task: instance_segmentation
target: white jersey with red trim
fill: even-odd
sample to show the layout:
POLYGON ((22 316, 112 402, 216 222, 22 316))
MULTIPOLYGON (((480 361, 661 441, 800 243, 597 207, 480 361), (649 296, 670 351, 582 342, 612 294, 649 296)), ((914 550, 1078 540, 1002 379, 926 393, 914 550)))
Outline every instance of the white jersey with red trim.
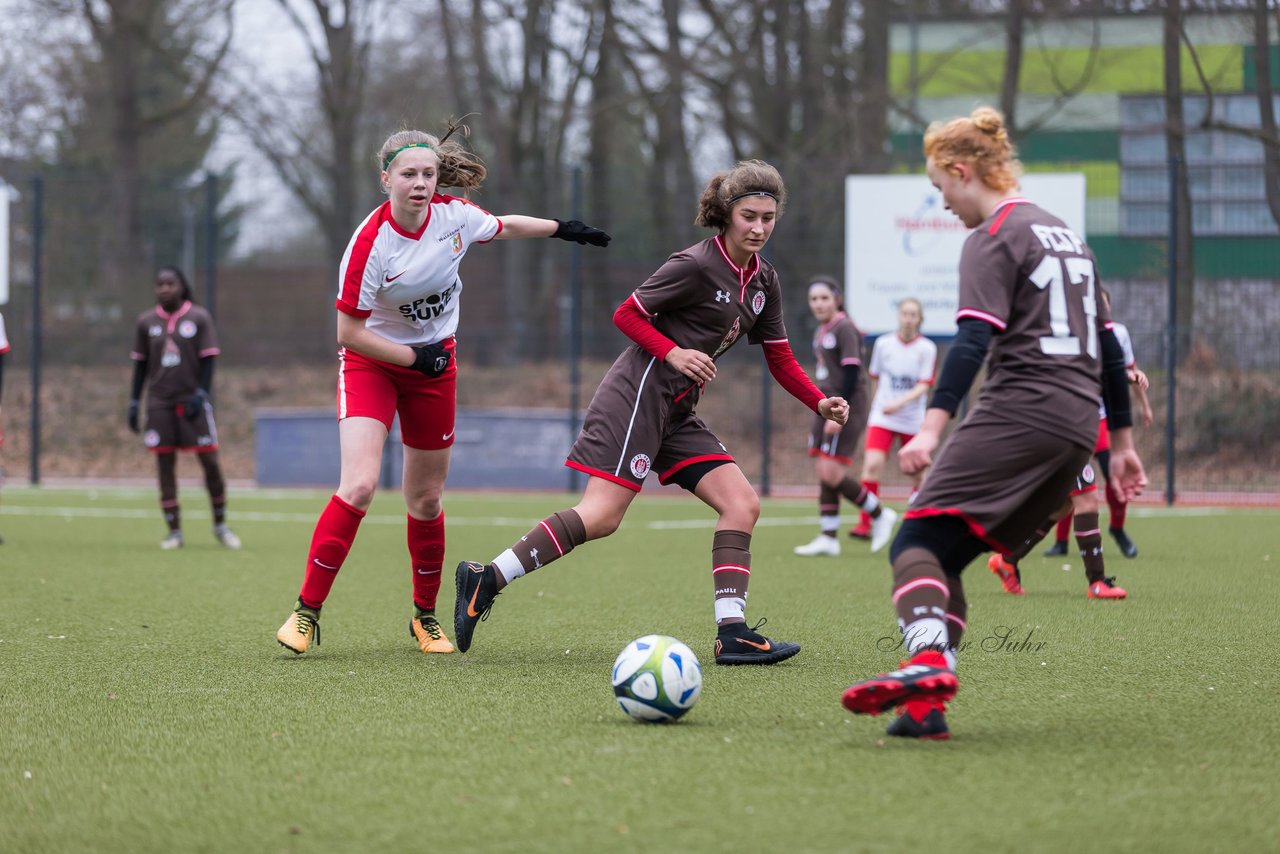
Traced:
POLYGON ((0 354, 7 353, 10 349, 10 344, 6 334, 3 315, 0 313, 0 354))
POLYGON ((490 213, 465 200, 437 193, 428 205, 427 218, 418 233, 405 232, 392 218, 389 200, 373 211, 355 231, 340 265, 336 309, 356 318, 367 318, 366 327, 392 342, 414 345, 438 342, 455 334, 458 324, 458 305, 462 282, 458 274, 459 263, 471 244, 491 242, 501 230, 501 222, 490 213))
POLYGON ((909 342, 905 341, 896 333, 879 335, 874 344, 868 372, 871 377, 879 380, 867 424, 907 435, 916 435, 922 424, 927 406, 926 396, 922 395, 903 408, 891 414, 884 413, 885 406, 906 394, 921 382, 934 383, 937 355, 936 343, 921 334, 909 342))

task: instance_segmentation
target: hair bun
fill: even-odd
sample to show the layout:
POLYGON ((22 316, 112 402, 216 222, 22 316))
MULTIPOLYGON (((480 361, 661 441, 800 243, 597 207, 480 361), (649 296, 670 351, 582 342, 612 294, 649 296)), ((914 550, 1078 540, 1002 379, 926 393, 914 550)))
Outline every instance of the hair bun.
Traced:
POLYGON ((977 129, 990 136, 1000 139, 1007 137, 1002 114, 998 111, 990 107, 979 107, 972 112, 970 118, 977 129))

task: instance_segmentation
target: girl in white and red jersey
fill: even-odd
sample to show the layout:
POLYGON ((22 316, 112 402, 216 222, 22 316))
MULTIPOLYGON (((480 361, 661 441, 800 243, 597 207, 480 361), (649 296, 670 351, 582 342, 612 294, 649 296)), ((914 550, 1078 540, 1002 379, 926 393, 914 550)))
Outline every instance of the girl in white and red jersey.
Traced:
MULTIPOLYGON (((924 419, 927 393, 933 382, 937 355, 937 345, 919 333, 924 317, 919 300, 909 297, 899 302, 897 334, 879 336, 874 343, 868 374, 877 383, 867 424, 862 480, 862 486, 877 496, 885 461, 895 439, 903 446, 918 432, 924 419)), ((852 536, 870 537, 871 518, 864 512, 858 527, 851 531, 852 536)), ((918 489, 924 474, 923 470, 912 474, 913 494, 918 489)))
POLYGON ((377 154, 382 190, 390 197, 358 226, 341 261, 336 309, 339 369, 337 393, 341 462, 340 485, 319 518, 308 553, 303 584, 294 609, 276 634, 280 645, 303 654, 318 636, 319 612, 350 549, 377 485, 384 444, 398 412, 404 446, 403 479, 415 613, 409 628, 424 654, 454 651, 434 615, 445 545, 442 497, 454 435, 457 372, 454 357, 460 291, 459 264, 469 247, 496 239, 551 237, 604 247, 610 242, 607 233, 577 222, 512 215, 497 217, 467 201, 437 192, 439 187, 478 188, 486 174, 485 166, 450 136, 466 127, 452 122, 443 139, 414 129, 391 134, 377 154))

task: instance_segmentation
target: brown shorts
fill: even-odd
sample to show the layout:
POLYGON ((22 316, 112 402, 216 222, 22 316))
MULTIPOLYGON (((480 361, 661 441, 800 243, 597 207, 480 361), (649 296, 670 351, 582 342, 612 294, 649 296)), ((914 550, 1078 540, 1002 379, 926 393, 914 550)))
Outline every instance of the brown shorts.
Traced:
POLYGON ((650 470, 657 472, 661 483, 666 484, 680 471, 691 464, 708 461, 734 461, 722 443, 689 407, 674 404, 663 394, 642 392, 638 396, 624 385, 611 383, 606 378, 591 401, 582 430, 569 453, 566 465, 594 476, 603 478, 639 492, 650 470))
POLYGON ((828 421, 820 415, 814 415, 808 440, 808 455, 814 457, 828 457, 848 466, 852 463, 866 418, 857 418, 855 413, 851 412, 848 421, 836 435, 826 436, 825 427, 828 421))
POLYGON ((206 403, 204 410, 194 419, 189 419, 179 412, 180 405, 147 406, 146 427, 143 436, 145 446, 154 453, 171 453, 178 450, 208 453, 218 450, 218 440, 212 407, 206 403))
POLYGON ((1001 415, 976 407, 946 442, 930 468, 915 502, 905 514, 907 519, 952 514, 966 522, 973 535, 1003 554, 1030 538, 1038 526, 1063 504, 1079 480, 1092 452, 1064 438, 1011 421, 1001 415))

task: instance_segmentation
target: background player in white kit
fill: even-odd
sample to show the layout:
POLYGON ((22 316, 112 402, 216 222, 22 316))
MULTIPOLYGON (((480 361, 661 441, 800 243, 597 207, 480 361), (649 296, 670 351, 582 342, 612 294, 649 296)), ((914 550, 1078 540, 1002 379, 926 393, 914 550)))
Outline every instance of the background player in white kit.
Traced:
MULTIPOLYGON (((924 318, 921 303, 911 296, 899 302, 897 334, 879 336, 874 343, 868 373, 877 384, 868 419, 861 482, 868 492, 878 495, 884 465, 895 438, 901 448, 919 431, 925 415, 927 394, 933 383, 936 369, 937 348, 934 342, 919 333, 924 318)), ((858 537, 870 537, 871 517, 864 510, 858 526, 849 534, 858 537)), ((912 497, 919 486, 925 473, 921 470, 912 475, 912 497)))
POLYGON ((460 290, 459 263, 471 245, 498 239, 552 237, 605 247, 610 236, 583 223, 516 215, 496 217, 468 201, 437 193, 439 187, 477 188, 487 174, 483 164, 449 136, 466 127, 452 122, 443 139, 412 129, 391 134, 378 152, 382 190, 390 197, 364 220, 354 234, 339 268, 337 339, 339 344, 338 411, 341 457, 340 485, 318 520, 308 554, 304 580, 295 608, 275 635, 280 645, 302 654, 317 637, 320 611, 374 495, 381 467, 382 451, 395 415, 399 413, 404 449, 403 490, 408 511, 407 522, 415 614, 409 628, 423 653, 451 653, 453 648, 434 615, 445 548, 444 516, 441 502, 454 435, 457 372, 454 354, 460 290))

